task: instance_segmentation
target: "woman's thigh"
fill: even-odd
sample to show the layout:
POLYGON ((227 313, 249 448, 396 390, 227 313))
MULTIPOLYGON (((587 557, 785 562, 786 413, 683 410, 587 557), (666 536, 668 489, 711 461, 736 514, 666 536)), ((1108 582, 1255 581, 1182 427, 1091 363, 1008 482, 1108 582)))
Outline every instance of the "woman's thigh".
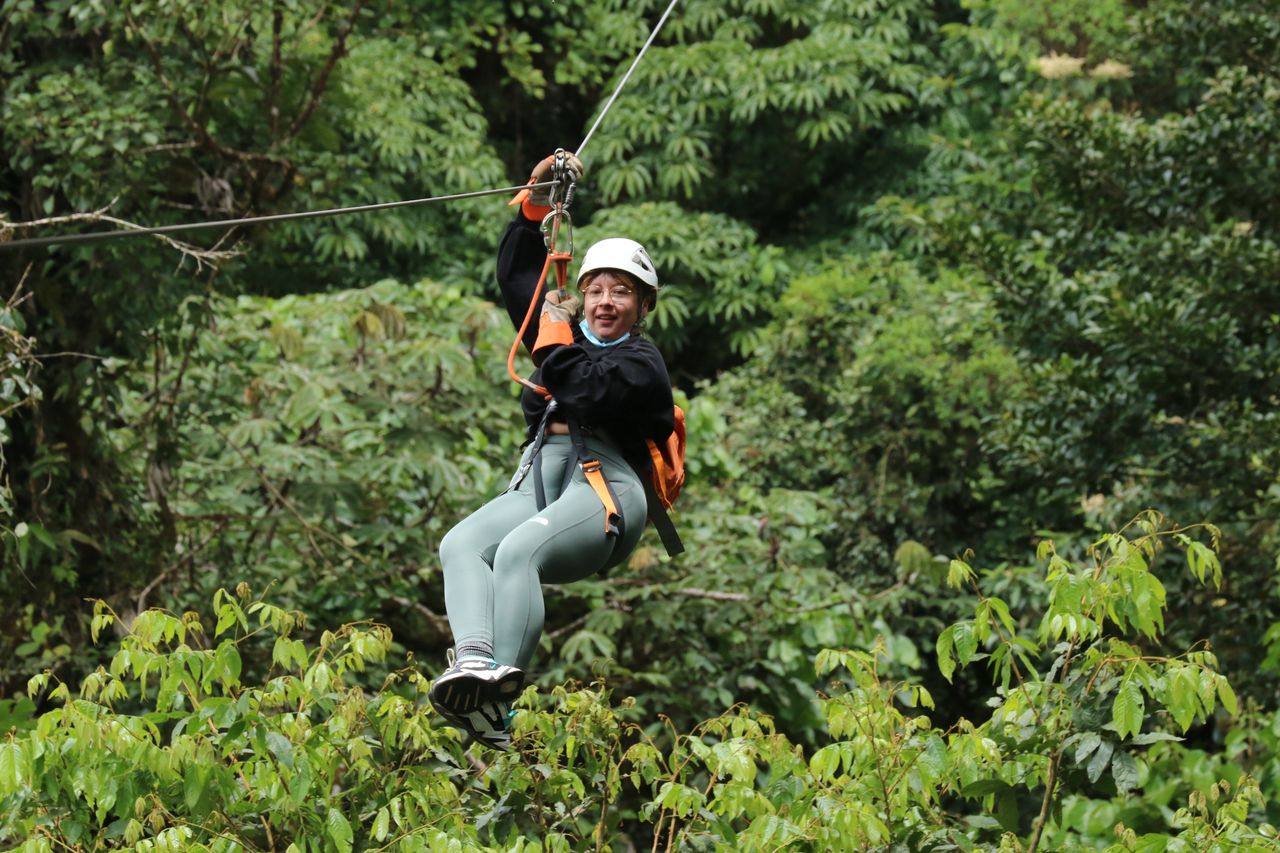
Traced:
POLYGON ((456 524, 446 535, 440 545, 442 560, 447 564, 451 555, 461 553, 477 555, 491 566, 497 550, 503 539, 522 523, 537 512, 536 505, 530 496, 513 490, 497 496, 456 524))
POLYGON ((623 536, 610 538, 605 531, 605 511, 602 503, 588 484, 580 477, 575 477, 558 497, 543 510, 517 526, 503 540, 494 566, 537 571, 541 583, 568 583, 588 577, 621 561, 634 547, 644 526, 646 509, 643 489, 633 480, 623 479, 610 483, 625 520, 623 536))

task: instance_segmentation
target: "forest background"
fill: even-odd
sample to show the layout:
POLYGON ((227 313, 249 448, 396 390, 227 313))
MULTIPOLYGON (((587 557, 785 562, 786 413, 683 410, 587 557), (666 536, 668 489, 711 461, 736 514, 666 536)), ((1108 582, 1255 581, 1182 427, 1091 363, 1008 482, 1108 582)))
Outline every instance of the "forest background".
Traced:
MULTIPOLYGON (((684 0, 593 139, 573 210, 578 246, 621 233, 649 247, 666 285, 649 333, 662 348, 690 417, 689 484, 675 514, 689 553, 669 561, 652 537, 611 576, 548 591, 548 627, 508 755, 465 745, 422 700, 449 642, 435 547, 449 526, 504 486, 521 442, 518 403, 501 365, 511 336, 492 281, 494 246, 511 211, 497 197, 206 234, 0 251, 0 443, 0 846, 27 850, 948 849, 1275 850, 1280 801, 1280 14, 1268 0, 684 0)), ((156 224, 394 200, 522 183, 537 158, 578 142, 666 5, 648 1, 5 0, 0 6, 0 241, 128 222, 156 224)))

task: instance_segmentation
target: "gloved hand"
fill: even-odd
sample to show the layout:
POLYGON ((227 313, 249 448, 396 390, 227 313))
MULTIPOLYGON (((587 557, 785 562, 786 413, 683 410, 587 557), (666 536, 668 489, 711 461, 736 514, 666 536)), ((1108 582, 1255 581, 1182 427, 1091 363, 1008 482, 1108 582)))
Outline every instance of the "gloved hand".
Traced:
MULTIPOLYGON (((530 177, 531 182, 541 182, 551 180, 555 156, 552 154, 538 163, 534 168, 530 177)), ((574 181, 580 180, 585 168, 582 163, 573 152, 566 152, 566 168, 569 173, 567 177, 574 181)), ((550 195, 553 188, 548 186, 531 189, 528 200, 532 204, 545 207, 550 205, 550 195)), ((561 185, 560 190, 562 198, 564 189, 561 185)))
POLYGON ((577 297, 571 294, 566 294, 562 299, 559 291, 552 291, 546 294, 542 309, 542 315, 549 317, 552 321, 570 323, 576 315, 581 303, 577 297))

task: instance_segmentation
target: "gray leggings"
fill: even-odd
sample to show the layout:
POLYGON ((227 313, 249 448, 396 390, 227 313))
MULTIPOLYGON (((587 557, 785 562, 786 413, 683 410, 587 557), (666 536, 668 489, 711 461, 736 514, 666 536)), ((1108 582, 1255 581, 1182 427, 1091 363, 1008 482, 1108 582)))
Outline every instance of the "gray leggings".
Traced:
MULTIPOLYGON (((645 526, 647 510, 643 485, 612 444, 597 438, 587 439, 588 450, 598 455, 625 521, 623 536, 615 538, 605 536, 605 509, 576 464, 568 483, 563 483, 567 458, 574 452, 569 436, 548 435, 542 450, 541 459, 547 507, 537 511, 532 470, 521 483, 490 501, 451 529, 441 542, 440 552, 445 584, 445 604, 456 647, 477 644, 493 648, 496 662, 527 669, 542 632, 545 613, 540 583, 565 583, 581 580, 621 562, 632 552, 645 526)), ((526 448, 521 467, 527 462, 531 448, 526 448)))

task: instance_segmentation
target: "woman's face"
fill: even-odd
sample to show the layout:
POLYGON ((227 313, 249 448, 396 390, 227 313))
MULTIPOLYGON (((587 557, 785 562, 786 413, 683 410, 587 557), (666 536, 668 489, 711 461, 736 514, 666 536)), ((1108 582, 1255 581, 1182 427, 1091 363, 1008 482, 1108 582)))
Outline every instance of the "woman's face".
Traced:
POLYGON ((583 291, 584 316, 592 333, 603 341, 612 341, 629 332, 643 315, 640 295, 635 286, 626 276, 608 271, 602 271, 589 279, 583 291))

